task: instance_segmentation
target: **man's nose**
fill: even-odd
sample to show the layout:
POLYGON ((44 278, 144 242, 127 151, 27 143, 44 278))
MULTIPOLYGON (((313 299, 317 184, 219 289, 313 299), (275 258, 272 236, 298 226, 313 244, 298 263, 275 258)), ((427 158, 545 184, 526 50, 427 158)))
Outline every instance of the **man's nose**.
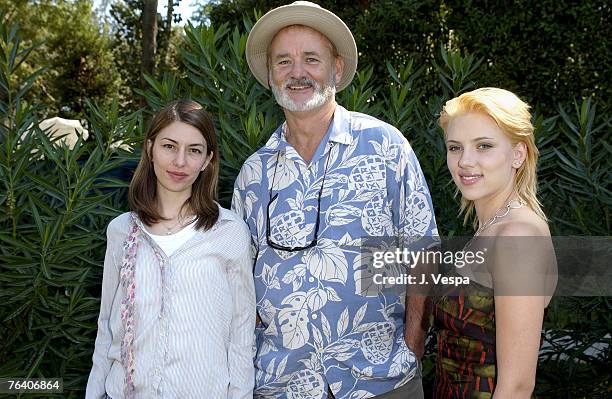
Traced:
POLYGON ((304 77, 305 77, 305 71, 303 63, 301 61, 297 61, 292 64, 291 75, 291 77, 295 79, 300 79, 304 77))

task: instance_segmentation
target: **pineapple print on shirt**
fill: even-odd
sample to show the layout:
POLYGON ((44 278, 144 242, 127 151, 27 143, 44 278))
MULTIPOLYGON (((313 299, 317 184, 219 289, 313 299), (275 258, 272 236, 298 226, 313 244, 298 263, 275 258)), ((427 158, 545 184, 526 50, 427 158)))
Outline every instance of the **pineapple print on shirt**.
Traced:
POLYGON ((367 398, 393 390, 412 378, 416 369, 416 358, 403 342, 405 292, 397 289, 377 291, 377 295, 364 296, 359 285, 367 279, 359 250, 362 240, 369 237, 407 237, 420 249, 436 242, 437 232, 429 191, 417 160, 407 141, 397 129, 377 119, 337 107, 332 124, 308 165, 284 139, 284 125, 277 129, 266 144, 246 161, 236 182, 232 207, 249 225, 257 255, 254 267, 258 312, 262 322, 257 331, 255 398, 326 399, 330 390, 337 399, 367 398), (320 221, 317 246, 294 252, 276 250, 267 245, 266 232, 267 207, 269 203, 270 239, 286 247, 302 247, 313 240, 318 210, 320 221), (322 192, 320 210, 317 204, 318 192, 322 192), (270 204, 270 199, 277 194, 277 198, 270 204))

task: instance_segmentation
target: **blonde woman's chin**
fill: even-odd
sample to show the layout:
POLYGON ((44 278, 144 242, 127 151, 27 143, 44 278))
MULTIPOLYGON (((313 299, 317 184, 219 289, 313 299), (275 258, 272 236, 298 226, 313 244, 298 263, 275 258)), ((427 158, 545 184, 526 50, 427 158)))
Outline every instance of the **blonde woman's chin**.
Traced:
POLYGON ((465 185, 460 183, 457 186, 461 194, 463 199, 471 201, 475 201, 486 197, 487 195, 482 188, 477 186, 473 184, 469 185, 465 185))

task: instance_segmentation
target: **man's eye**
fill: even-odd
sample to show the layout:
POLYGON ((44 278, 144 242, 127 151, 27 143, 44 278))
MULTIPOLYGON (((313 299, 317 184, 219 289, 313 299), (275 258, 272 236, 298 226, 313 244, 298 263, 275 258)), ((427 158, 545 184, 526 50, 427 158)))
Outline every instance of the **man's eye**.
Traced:
POLYGON ((318 62, 318 59, 310 57, 309 59, 308 57, 306 61, 309 63, 313 63, 318 62))

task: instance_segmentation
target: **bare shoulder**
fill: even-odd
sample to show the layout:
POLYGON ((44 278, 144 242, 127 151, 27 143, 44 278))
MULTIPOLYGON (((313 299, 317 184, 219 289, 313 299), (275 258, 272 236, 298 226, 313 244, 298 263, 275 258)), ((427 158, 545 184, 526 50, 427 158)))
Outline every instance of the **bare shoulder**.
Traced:
POLYGON ((533 237, 542 236, 546 236, 550 237, 550 231, 547 222, 541 218, 534 212, 530 209, 525 207, 514 211, 511 217, 493 227, 495 227, 492 232, 495 236, 533 237))
POLYGON ((530 209, 522 208, 516 210, 508 219, 498 225, 493 233, 495 237, 491 245, 488 269, 492 274, 494 287, 496 294, 501 296, 508 295, 504 300, 510 302, 527 301, 530 296, 534 301, 539 296, 543 307, 547 306, 554 292, 557 281, 557 270, 555 253, 552 238, 546 222, 530 209))

